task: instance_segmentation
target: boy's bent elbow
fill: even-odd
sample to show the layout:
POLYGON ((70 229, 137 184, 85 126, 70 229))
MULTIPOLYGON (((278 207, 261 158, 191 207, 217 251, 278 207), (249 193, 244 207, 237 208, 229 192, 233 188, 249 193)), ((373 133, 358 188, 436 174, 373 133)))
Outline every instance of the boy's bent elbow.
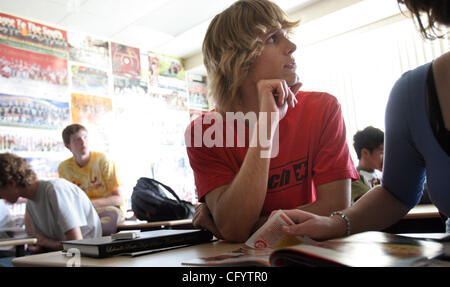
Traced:
POLYGON ((222 235, 224 240, 232 242, 237 242, 242 243, 246 241, 249 237, 250 236, 250 232, 249 230, 245 230, 235 225, 237 224, 232 224, 232 225, 219 228, 220 232, 222 235))

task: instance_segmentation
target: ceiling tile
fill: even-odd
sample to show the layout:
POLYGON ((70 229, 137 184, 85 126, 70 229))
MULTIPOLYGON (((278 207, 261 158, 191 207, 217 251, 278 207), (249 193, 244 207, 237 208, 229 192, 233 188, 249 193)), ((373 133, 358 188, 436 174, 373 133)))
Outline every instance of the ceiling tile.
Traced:
POLYGON ((138 24, 146 26, 154 30, 157 30, 176 36, 182 33, 188 29, 194 27, 202 22, 211 18, 219 12, 230 5, 235 0, 194 0, 190 1, 180 0, 175 0, 149 13, 138 21, 138 24))
POLYGON ((87 13, 72 13, 63 19, 59 24, 64 27, 67 27, 68 30, 78 31, 92 35, 97 36, 101 38, 107 39, 118 30, 122 28, 121 24, 113 19, 103 19, 99 18, 87 13))
POLYGON ((157 47, 157 51, 163 52, 169 55, 180 57, 188 57, 200 52, 203 41, 204 36, 206 33, 210 21, 205 21, 181 34, 172 41, 169 42, 157 47))
POLYGON ((159 8, 162 5, 166 4, 170 2, 170 0, 124 0, 87 0, 81 7, 81 12, 86 12, 99 17, 106 18, 113 18, 118 21, 124 22, 123 19, 137 19, 149 12, 159 8))
POLYGON ((122 43, 143 49, 146 51, 150 51, 154 48, 168 42, 173 40, 175 38, 168 34, 157 31, 152 30, 144 26, 136 25, 131 25, 126 28, 120 32, 113 35, 111 40, 120 43, 122 43))
POLYGON ((58 3, 50 1, 38 1, 22 0, 6 1, 2 0, 0 3, 0 11, 6 13, 10 14, 33 21, 36 21, 46 25, 54 25, 68 13, 65 5, 58 3))

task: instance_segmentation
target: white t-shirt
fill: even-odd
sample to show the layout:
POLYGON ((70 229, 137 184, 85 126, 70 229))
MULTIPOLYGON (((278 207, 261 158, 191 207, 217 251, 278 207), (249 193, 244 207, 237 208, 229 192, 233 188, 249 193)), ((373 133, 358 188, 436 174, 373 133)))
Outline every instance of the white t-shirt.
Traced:
POLYGON ((79 227, 84 238, 92 238, 102 236, 101 222, 97 213, 91 202, 85 193, 76 185, 62 178, 45 181, 41 180, 35 196, 32 200, 27 200, 26 210, 31 217, 33 223, 33 227, 36 233, 40 232, 50 238, 60 241, 65 240, 65 233, 74 228, 79 227))
POLYGON ((366 184, 369 188, 373 188, 373 187, 381 184, 382 172, 378 171, 380 170, 375 169, 371 172, 364 170, 360 169, 362 170, 359 170, 360 175, 362 175, 364 180, 365 186, 366 184))
POLYGON ((9 221, 10 216, 9 213, 8 209, 3 199, 0 199, 0 227, 5 226, 9 221))

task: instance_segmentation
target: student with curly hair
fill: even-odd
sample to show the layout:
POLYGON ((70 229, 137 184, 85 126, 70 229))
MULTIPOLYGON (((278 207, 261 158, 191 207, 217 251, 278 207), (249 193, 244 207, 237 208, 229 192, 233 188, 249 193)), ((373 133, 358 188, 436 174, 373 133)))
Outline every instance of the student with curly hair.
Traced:
MULTIPOLYGON (((351 207, 337 213, 336 216, 326 217, 300 211, 286 211, 297 224, 284 230, 289 234, 303 234, 318 239, 326 239, 369 230, 379 230, 388 227, 406 215, 410 209, 418 203, 422 196, 424 182, 426 177, 429 193, 432 201, 443 215, 450 216, 450 175, 450 51, 430 62, 406 73, 394 84, 387 105, 385 120, 385 145, 382 184, 369 191, 351 207)), ((405 6, 413 14, 424 37, 430 40, 444 36, 438 25, 450 26, 450 0, 398 0, 399 4, 405 6)), ((447 219, 447 232, 450 232, 450 225, 447 219)))
POLYGON ((100 219, 89 199, 83 191, 75 185, 64 179, 39 180, 26 159, 10 153, 0 154, 0 197, 11 203, 15 203, 20 196, 27 199, 25 220, 27 232, 35 234, 38 240, 36 245, 28 248, 35 253, 46 251, 62 249, 61 241, 98 237, 102 236, 102 229, 100 219))

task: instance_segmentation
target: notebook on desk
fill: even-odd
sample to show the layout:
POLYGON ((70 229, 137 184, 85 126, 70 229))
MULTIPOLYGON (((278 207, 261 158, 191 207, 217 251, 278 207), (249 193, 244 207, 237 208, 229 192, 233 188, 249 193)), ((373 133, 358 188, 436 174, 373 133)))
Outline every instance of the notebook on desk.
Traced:
POLYGON ((62 241, 64 252, 78 252, 82 255, 92 257, 103 258, 126 253, 134 253, 149 250, 156 250, 165 248, 203 243, 211 241, 214 236, 209 231, 198 229, 189 229, 181 230, 163 229, 165 230, 160 230, 141 232, 140 237, 128 240, 113 240, 111 236, 79 240, 66 241, 62 241))

